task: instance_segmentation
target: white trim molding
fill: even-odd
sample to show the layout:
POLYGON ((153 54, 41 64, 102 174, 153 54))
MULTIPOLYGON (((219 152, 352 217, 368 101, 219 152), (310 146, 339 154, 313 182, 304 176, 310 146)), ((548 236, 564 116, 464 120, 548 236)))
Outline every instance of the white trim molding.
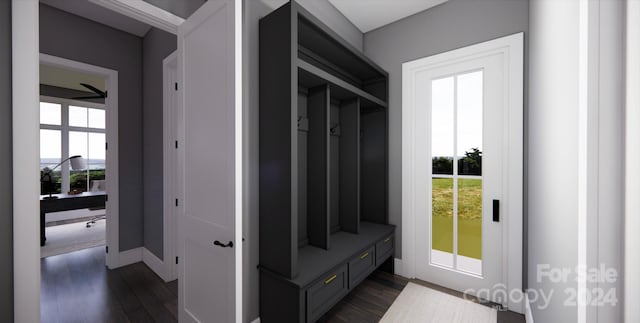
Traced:
POLYGON ((14 322, 40 322, 40 265, 39 226, 40 222, 39 205, 39 124, 39 2, 35 0, 13 0, 11 5, 12 15, 12 95, 13 179, 13 217, 13 278, 14 322))
POLYGON ((235 112, 235 205, 235 300, 235 319, 237 323, 241 323, 244 321, 243 300, 243 286, 244 282, 243 275, 244 266, 243 255, 244 244, 243 231, 244 201, 244 197, 243 193, 244 187, 243 179, 244 171, 244 130, 243 125, 245 118, 243 107, 243 69, 243 18, 244 10, 243 1, 235 0, 234 3, 234 72, 235 78, 234 82, 235 112))
POLYGON ((134 248, 129 250, 117 252, 111 252, 118 255, 118 264, 111 269, 122 267, 133 264, 139 262, 143 261, 143 247, 134 248))
POLYGON ((394 258, 394 274, 397 275, 407 278, 413 278, 416 276, 410 273, 409 273, 408 269, 402 259, 398 258, 394 258))
POLYGON ((88 0, 91 2, 129 17, 165 31, 173 34, 177 34, 178 26, 184 22, 184 19, 144 1, 138 0, 88 0))
POLYGON ((533 315, 532 313, 531 306, 531 302, 529 298, 528 293, 524 293, 525 297, 524 303, 525 311, 524 316, 525 314, 525 322, 528 323, 534 323, 533 315))
POLYGON ((637 142, 640 137, 640 89, 640 1, 627 0, 626 5, 626 105, 625 175, 625 237, 624 270, 625 274, 624 297, 624 322, 640 322, 640 308, 636 303, 640 296, 640 252, 640 236, 638 232, 640 225, 640 218, 637 213, 640 208, 640 169, 640 147, 637 142))
MULTIPOLYGON (((523 134, 524 50, 524 33, 519 33, 408 62, 403 64, 402 139, 402 241, 403 255, 400 268, 401 275, 411 278, 416 278, 416 229, 416 189, 421 183, 415 183, 416 167, 415 163, 416 151, 416 128, 414 120, 417 114, 417 107, 414 103, 416 76, 420 72, 452 63, 485 56, 492 53, 499 53, 505 56, 505 83, 504 140, 505 153, 504 158, 503 192, 505 216, 503 222, 502 264, 503 282, 509 291, 521 290, 523 285, 522 269, 523 265, 523 134)), ((523 313, 522 300, 508 299, 507 306, 512 311, 523 313)))
POLYGON ((154 272, 162 279, 167 282, 174 280, 171 276, 170 268, 167 265, 167 263, 171 263, 171 261, 164 261, 160 259, 154 254, 146 248, 142 248, 142 261, 154 272))
MULTIPOLYGON (((163 258, 166 259, 175 259, 177 255, 177 228, 176 219, 177 213, 176 206, 174 201, 178 198, 177 172, 178 168, 177 163, 178 158, 177 154, 177 150, 179 146, 177 137, 178 107, 177 92, 173 85, 175 81, 177 85, 177 50, 163 60, 163 192, 163 258)), ((174 260, 165 262, 166 281, 177 279, 177 266, 174 260)))

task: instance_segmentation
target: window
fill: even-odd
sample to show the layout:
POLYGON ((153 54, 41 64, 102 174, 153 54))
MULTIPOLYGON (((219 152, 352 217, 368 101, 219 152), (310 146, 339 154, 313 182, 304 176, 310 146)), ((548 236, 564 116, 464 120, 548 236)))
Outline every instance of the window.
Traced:
MULTIPOLYGON (((93 180, 105 180, 106 156, 106 113, 104 105, 54 98, 42 97, 40 104, 40 165, 41 175, 52 169, 63 160, 71 156, 80 155, 84 158, 87 164, 87 170, 72 170, 69 163, 57 168, 51 173, 55 186, 54 193, 68 192, 72 190, 84 192, 90 190, 93 180)), ((41 194, 47 193, 42 187, 41 194)))
POLYGON ((432 210, 432 261, 439 265, 481 275, 482 271, 482 184, 483 96, 483 70, 432 80, 432 210))

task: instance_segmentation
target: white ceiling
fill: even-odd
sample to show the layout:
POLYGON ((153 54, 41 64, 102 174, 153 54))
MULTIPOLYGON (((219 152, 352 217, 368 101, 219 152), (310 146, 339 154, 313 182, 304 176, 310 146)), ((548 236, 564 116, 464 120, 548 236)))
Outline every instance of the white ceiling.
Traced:
POLYGON ((332 4, 350 20, 361 32, 365 33, 396 21, 423 11, 448 1, 449 0, 327 0, 332 4))
POLYGON ((42 3, 59 9, 91 20, 131 34, 142 37, 148 32, 151 27, 146 24, 120 14, 108 9, 85 0, 39 0, 42 3))
POLYGON ((42 84, 87 92, 90 91, 79 83, 84 83, 89 84, 101 90, 105 91, 105 78, 91 74, 87 74, 80 72, 65 69, 42 64, 40 64, 40 84, 42 84))
MULTIPOLYGON (((365 33, 446 2, 447 0, 315 0, 319 1, 328 1, 335 7, 361 31, 365 33)), ((42 3, 123 31, 142 37, 148 32, 151 26, 92 3, 88 0, 39 0, 42 3)), ((286 3, 288 0, 261 0, 266 4, 274 9, 286 3)))
POLYGON ((40 84, 55 86, 75 90, 88 92, 89 90, 79 83, 84 83, 92 85, 103 91, 105 90, 105 78, 96 75, 83 73, 47 65, 40 64, 40 84))

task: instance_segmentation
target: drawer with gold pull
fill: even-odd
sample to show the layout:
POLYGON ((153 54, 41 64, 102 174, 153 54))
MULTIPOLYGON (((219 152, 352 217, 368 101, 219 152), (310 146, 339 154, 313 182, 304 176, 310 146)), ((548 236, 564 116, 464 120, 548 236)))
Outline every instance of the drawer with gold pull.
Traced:
POLYGON ((315 322, 325 311, 336 303, 348 292, 347 269, 347 265, 345 264, 332 271, 329 272, 307 289, 306 295, 307 317, 307 322, 315 322))
POLYGON ((394 235, 389 235, 376 243, 376 252, 377 256, 376 261, 376 266, 378 266, 388 259, 387 258, 393 254, 394 246, 394 235))
POLYGON ((375 247, 371 246, 370 248, 358 254, 349 261, 349 283, 350 288, 354 287, 368 276, 375 268, 375 247))

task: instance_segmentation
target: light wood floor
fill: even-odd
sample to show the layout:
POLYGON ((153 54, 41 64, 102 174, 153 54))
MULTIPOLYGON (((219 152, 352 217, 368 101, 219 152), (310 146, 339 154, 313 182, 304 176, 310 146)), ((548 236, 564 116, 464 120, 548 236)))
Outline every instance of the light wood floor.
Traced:
MULTIPOLYGON (((177 322, 177 299, 178 289, 177 280, 166 284, 142 262, 110 271, 105 267, 103 247, 98 247, 41 259, 42 286, 41 295, 41 314, 42 322, 70 323, 83 322, 177 322)), ((376 271, 350 293, 318 321, 325 323, 353 323, 378 322, 410 280, 380 271, 376 271)), ((498 323, 525 323, 523 315, 505 311, 498 311, 498 323)), ((438 286, 417 280, 410 281, 461 297, 461 293, 438 286)))
MULTIPOLYGON (((408 282, 412 282, 462 298, 463 293, 440 286, 419 280, 414 279, 410 280, 400 276, 394 275, 381 271, 376 271, 358 286, 319 320, 319 322, 328 323, 339 323, 368 322, 375 323, 379 321, 407 284, 408 282)), ((498 311, 498 323, 524 323, 525 319, 523 315, 509 311, 498 311)), ((492 307, 494 304, 489 303, 485 304, 477 299, 473 301, 492 307)))

